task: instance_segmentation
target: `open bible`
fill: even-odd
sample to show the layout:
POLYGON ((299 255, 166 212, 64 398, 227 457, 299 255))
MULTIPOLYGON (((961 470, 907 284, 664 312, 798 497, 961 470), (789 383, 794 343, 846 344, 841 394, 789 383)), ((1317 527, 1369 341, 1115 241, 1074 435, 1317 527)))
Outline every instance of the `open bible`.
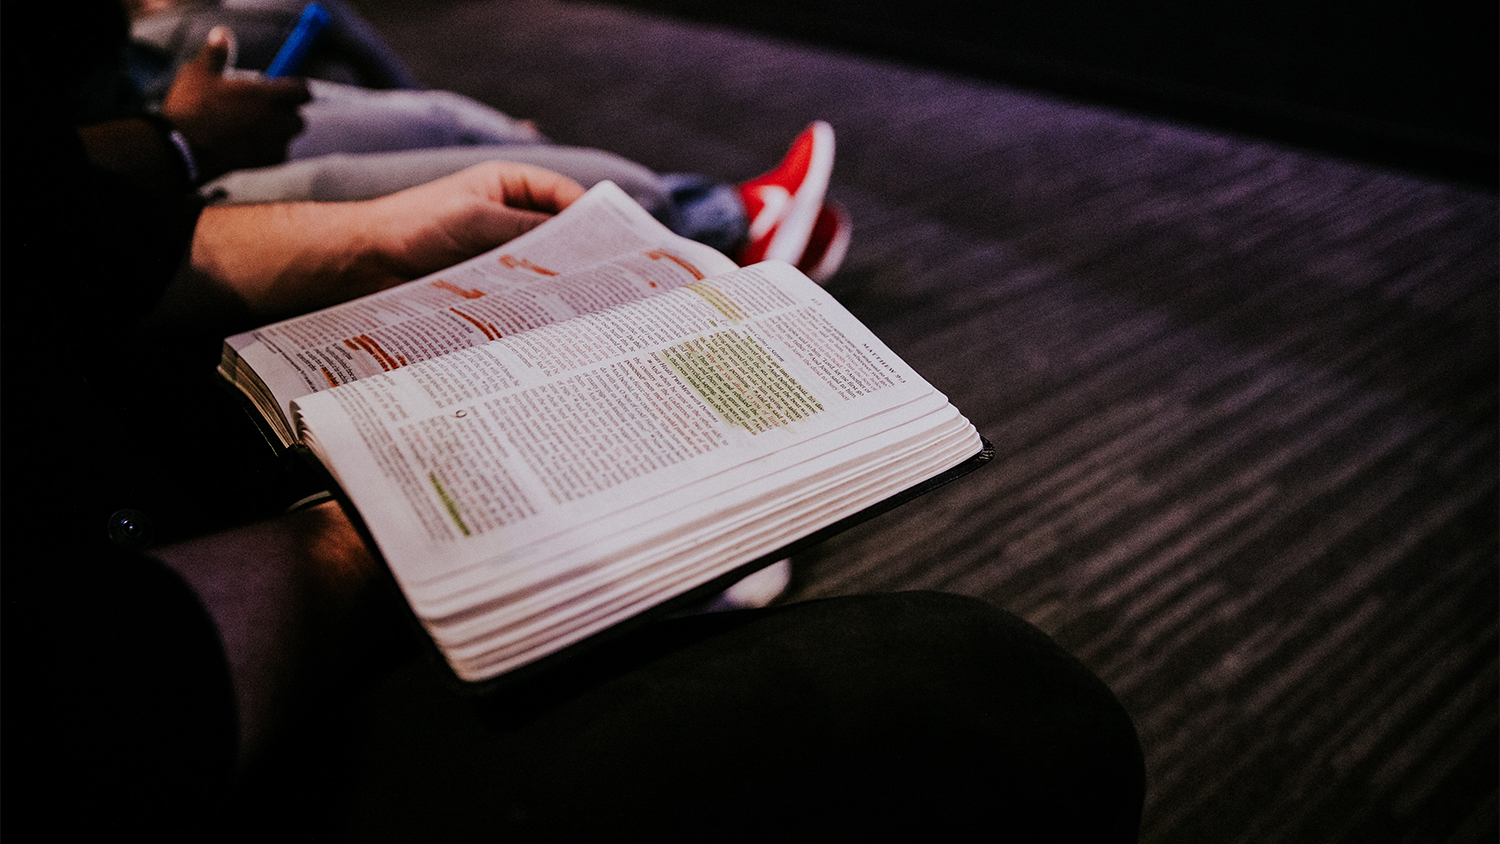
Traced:
POLYGON ((284 446, 307 449, 342 489, 436 647, 463 681, 481 681, 517 669, 775 554, 796 542, 983 459, 984 441, 956 409, 822 289, 789 265, 774 262, 739 268, 719 252, 672 234, 612 184, 602 183, 550 221, 499 248, 429 277, 225 340, 219 372, 246 395, 284 446))

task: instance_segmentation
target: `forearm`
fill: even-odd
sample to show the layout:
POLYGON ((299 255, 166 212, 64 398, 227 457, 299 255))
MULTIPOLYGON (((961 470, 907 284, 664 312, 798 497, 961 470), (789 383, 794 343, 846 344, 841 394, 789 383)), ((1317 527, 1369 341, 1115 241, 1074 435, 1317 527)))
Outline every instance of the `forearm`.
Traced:
POLYGON ((555 173, 519 164, 489 162, 436 181, 370 201, 343 203, 300 203, 214 207, 203 211, 194 238, 189 266, 194 282, 205 282, 229 291, 259 317, 284 316, 339 302, 440 270, 517 237, 566 207, 584 192, 577 184, 555 173))
POLYGON ((258 316, 269 317, 299 313, 378 290, 403 280, 384 216, 368 203, 294 203, 208 208, 203 212, 193 242, 188 271, 230 292, 258 316))

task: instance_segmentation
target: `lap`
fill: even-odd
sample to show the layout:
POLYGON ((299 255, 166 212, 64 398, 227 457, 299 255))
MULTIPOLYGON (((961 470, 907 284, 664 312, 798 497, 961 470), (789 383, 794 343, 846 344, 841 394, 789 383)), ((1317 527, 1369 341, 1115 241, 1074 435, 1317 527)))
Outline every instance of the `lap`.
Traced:
POLYGON ((1103 684, 1036 629, 975 599, 929 592, 813 601, 764 610, 677 619, 648 627, 552 675, 484 702, 455 696, 419 659, 404 660, 339 715, 336 729, 318 728, 328 769, 298 768, 344 784, 324 821, 331 831, 362 840, 461 839, 509 833, 521 838, 621 838, 707 834, 715 838, 823 837, 902 829, 955 832, 975 824, 1031 840, 1088 841, 1133 840, 1143 791, 1140 750, 1128 717, 1103 684))

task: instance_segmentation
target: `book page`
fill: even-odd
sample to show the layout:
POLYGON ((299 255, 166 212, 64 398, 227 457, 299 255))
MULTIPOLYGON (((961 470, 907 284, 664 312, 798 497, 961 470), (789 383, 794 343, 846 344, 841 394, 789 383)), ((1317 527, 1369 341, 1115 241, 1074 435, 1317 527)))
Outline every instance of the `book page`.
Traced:
MULTIPOLYGON (((760 491, 739 505, 716 508, 682 527, 627 546, 613 546, 606 558, 590 559, 579 553, 560 554, 555 563, 562 566, 573 560, 565 578, 554 574, 542 584, 490 581, 464 594, 464 611, 443 621, 445 636, 457 646, 487 636, 504 627, 529 621, 556 623, 557 606, 600 591, 641 597, 649 592, 653 580, 688 581, 702 573, 704 565, 719 563, 724 550, 713 541, 730 529, 736 534, 735 548, 751 558, 771 552, 824 523, 827 511, 846 512, 864 508, 890 495, 890 489, 908 486, 910 464, 946 468, 973 454, 964 432, 956 426, 933 425, 928 417, 838 448, 838 461, 814 461, 832 468, 799 474, 799 481, 790 488, 775 474, 748 484, 760 491), (913 438, 910 433, 919 428, 927 432, 913 438), (650 576, 631 572, 650 569, 650 576)), ((957 413, 950 407, 936 415, 951 418, 957 413)))
POLYGON ((476 599, 472 591, 539 589, 599 547, 625 548, 725 513, 754 506, 799 471, 809 478, 842 465, 828 456, 848 446, 911 427, 882 449, 896 448, 945 408, 972 436, 972 454, 979 439, 944 399, 827 294, 788 265, 767 263, 507 338, 443 358, 374 376, 296 401, 298 427, 353 500, 410 598, 423 613, 457 612, 476 599))
POLYGON ((226 359, 237 354, 238 360, 220 367, 228 376, 249 367, 266 385, 283 415, 295 398, 382 373, 675 288, 735 269, 734 263, 715 250, 671 233, 614 185, 604 181, 551 220, 524 235, 476 258, 388 290, 227 339, 226 359))
MULTIPOLYGON (((487 677, 535 658, 537 649, 551 651, 627 619, 661 602, 663 596, 680 594, 734 568, 735 559, 753 559, 778 551, 794 540, 829 524, 825 512, 854 513, 880 502, 910 484, 910 466, 899 469, 879 469, 868 474, 857 474, 851 483, 830 486, 813 507, 803 506, 754 513, 732 547, 741 556, 726 560, 724 543, 711 535, 700 541, 697 534, 668 547, 643 547, 638 554, 600 566, 581 567, 576 577, 558 578, 546 589, 513 591, 498 599, 473 604, 473 609, 451 623, 432 624, 444 643, 444 653, 462 676, 487 677)), ((973 455, 969 439, 955 430, 943 437, 947 444, 929 442, 908 451, 922 455, 917 471, 935 474, 973 455)))

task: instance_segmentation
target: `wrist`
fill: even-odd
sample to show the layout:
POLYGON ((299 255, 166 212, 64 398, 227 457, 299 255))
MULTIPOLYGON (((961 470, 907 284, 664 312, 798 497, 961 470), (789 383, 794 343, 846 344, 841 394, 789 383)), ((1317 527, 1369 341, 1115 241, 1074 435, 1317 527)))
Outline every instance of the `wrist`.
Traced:
POLYGON ((198 157, 186 137, 172 123, 169 119, 159 113, 146 113, 141 117, 159 133, 170 150, 170 155, 179 168, 185 183, 190 187, 196 187, 202 182, 202 172, 198 157))
POLYGON ((387 196, 354 205, 364 224, 358 229, 362 235, 360 239, 361 271, 366 276, 379 281, 381 287, 403 282, 422 274, 411 270, 411 246, 406 239, 409 220, 405 216, 408 212, 387 196))

